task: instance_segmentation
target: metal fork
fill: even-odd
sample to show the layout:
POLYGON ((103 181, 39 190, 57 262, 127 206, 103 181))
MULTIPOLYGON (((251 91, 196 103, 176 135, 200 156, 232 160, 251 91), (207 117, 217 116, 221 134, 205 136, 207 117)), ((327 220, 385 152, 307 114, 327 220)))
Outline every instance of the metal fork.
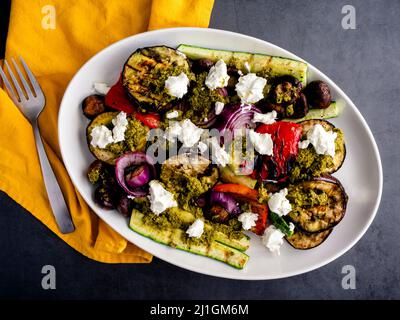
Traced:
POLYGON ((42 141, 38 124, 38 118, 45 106, 45 97, 38 82, 21 56, 20 58, 21 63, 28 77, 33 90, 32 90, 20 69, 13 58, 12 61, 25 92, 24 94, 18 81, 6 60, 4 62, 10 76, 16 92, 15 92, 3 70, 0 67, 0 75, 4 83, 10 97, 18 108, 31 124, 33 128, 36 144, 38 154, 40 159, 41 169, 50 204, 59 229, 64 234, 74 232, 74 227, 67 205, 48 159, 42 141))

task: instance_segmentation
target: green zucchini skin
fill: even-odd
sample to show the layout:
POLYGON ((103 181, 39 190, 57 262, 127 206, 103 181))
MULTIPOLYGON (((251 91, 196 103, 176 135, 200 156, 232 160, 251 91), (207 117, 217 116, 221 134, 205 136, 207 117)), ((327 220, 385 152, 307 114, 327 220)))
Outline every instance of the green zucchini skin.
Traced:
POLYGON ((201 244, 196 245, 187 241, 185 231, 178 228, 168 228, 168 227, 161 229, 151 225, 146 225, 143 221, 144 214, 134 209, 130 221, 129 225, 132 230, 159 243, 163 244, 182 250, 211 258, 225 263, 237 269, 243 269, 250 257, 243 252, 229 246, 227 246, 217 241, 212 241, 209 245, 201 244))
POLYGON ((281 230, 285 235, 289 237, 292 235, 293 235, 294 231, 290 229, 290 225, 288 224, 284 218, 271 211, 269 214, 270 218, 270 219, 275 227, 281 230))
POLYGON ((165 92, 164 87, 165 80, 170 76, 176 76, 183 72, 191 79, 190 67, 186 57, 178 52, 174 49, 166 46, 154 46, 150 47, 140 48, 133 52, 124 64, 122 72, 122 83, 129 97, 143 108, 149 110, 154 110, 160 112, 166 111, 172 107, 172 103, 178 99, 165 92))
POLYGON ((204 59, 208 59, 214 62, 222 58, 227 65, 235 67, 243 72, 247 72, 248 71, 244 64, 247 62, 250 68, 250 72, 257 73, 262 73, 264 76, 275 77, 286 75, 291 75, 301 81, 304 86, 307 84, 307 64, 304 62, 287 58, 280 57, 263 54, 256 54, 244 52, 238 52, 226 50, 212 49, 184 44, 182 44, 176 49, 184 54, 189 58, 193 60, 204 59))
POLYGON ((336 101, 332 101, 329 107, 325 109, 310 109, 306 115, 303 118, 297 119, 284 118, 282 121, 293 122, 297 123, 302 122, 308 120, 319 119, 324 120, 338 117, 340 113, 340 109, 336 101))
MULTIPOLYGON (((246 234, 242 234, 241 238, 236 239, 227 235, 223 232, 218 230, 213 230, 213 236, 216 241, 240 251, 245 251, 249 248, 250 244, 250 239, 246 234)), ((189 225, 194 222, 196 218, 194 214, 190 212, 176 207, 177 208, 170 208, 169 211, 173 213, 181 222, 189 225)), ((205 229, 212 230, 213 226, 205 220, 205 229)))

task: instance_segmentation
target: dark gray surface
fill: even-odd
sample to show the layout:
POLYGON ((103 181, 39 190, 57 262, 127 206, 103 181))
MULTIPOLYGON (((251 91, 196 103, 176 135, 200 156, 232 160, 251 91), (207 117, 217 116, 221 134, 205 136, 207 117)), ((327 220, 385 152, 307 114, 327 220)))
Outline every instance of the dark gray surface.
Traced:
POLYGON ((371 127, 380 149, 384 170, 384 191, 381 205, 377 216, 369 230, 359 243, 343 256, 326 266, 310 273, 282 280, 248 282, 219 279, 189 272, 155 259, 150 265, 106 265, 89 260, 74 251, 55 236, 5 195, 0 195, 1 248, 0 253, 0 297, 35 298, 103 298, 164 299, 257 299, 317 298, 321 299, 400 298, 400 254, 398 236, 400 222, 398 189, 400 168, 399 109, 400 58, 400 1, 260 1, 242 1, 218 0, 215 4, 211 23, 211 27, 239 32, 264 39, 291 51, 310 62, 329 76, 345 91, 358 107, 371 127), (46 264, 55 265, 57 272, 57 290, 41 290, 41 267, 46 264), (353 4, 357 11, 357 30, 343 30, 341 26, 341 9, 344 4, 353 4), (342 290, 342 267, 349 264, 357 268, 356 290, 342 290))

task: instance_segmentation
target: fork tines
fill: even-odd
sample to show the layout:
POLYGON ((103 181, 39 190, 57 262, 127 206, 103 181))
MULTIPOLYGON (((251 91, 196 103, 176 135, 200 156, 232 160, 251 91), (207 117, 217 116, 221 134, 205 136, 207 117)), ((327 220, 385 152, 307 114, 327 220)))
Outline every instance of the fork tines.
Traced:
POLYGON ((11 78, 11 84, 4 71, 0 67, 0 75, 10 96, 18 106, 22 101, 33 99, 43 94, 42 93, 41 89, 36 79, 31 71, 25 62, 22 57, 19 57, 24 70, 30 82, 31 86, 28 83, 24 75, 21 71, 16 62, 13 58, 11 58, 14 68, 18 74, 19 82, 7 61, 5 59, 4 62, 5 68, 11 78), (20 83, 22 84, 23 89, 21 88, 20 83))

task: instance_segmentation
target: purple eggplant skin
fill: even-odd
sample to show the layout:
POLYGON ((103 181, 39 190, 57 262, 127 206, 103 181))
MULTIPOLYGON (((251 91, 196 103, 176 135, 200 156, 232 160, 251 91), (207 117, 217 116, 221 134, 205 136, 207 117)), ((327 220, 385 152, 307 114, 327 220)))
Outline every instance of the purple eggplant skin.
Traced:
POLYGON ((318 181, 323 181, 327 182, 334 183, 340 186, 344 192, 344 188, 339 180, 335 177, 329 174, 325 174, 318 177, 314 177, 313 180, 318 181))
MULTIPOLYGON (((309 129, 313 126, 317 124, 319 124, 323 126, 325 130, 332 130, 336 128, 333 124, 328 121, 320 119, 313 119, 309 120, 306 120, 298 123, 302 125, 303 131, 302 135, 304 137, 309 129)), ((335 155, 334 163, 334 167, 330 170, 324 173, 328 174, 331 174, 338 171, 342 166, 345 160, 347 152, 346 149, 346 145, 344 141, 343 140, 342 150, 340 150, 340 152, 335 155)))
POLYGON ((329 236, 333 230, 334 229, 329 229, 324 231, 316 233, 307 233, 299 230, 295 230, 295 233, 290 237, 285 237, 286 241, 294 248, 300 250, 308 250, 316 247, 322 244, 329 236))
POLYGON ((334 205, 329 204, 329 209, 325 206, 301 207, 297 209, 295 205, 292 205, 292 210, 287 216, 295 225, 299 230, 308 233, 317 233, 331 229, 341 221, 345 215, 348 201, 348 197, 343 186, 336 178, 326 176, 321 178, 314 178, 313 180, 300 182, 296 186, 306 189, 310 189, 318 194, 318 190, 326 192, 332 201, 334 201, 334 205))

